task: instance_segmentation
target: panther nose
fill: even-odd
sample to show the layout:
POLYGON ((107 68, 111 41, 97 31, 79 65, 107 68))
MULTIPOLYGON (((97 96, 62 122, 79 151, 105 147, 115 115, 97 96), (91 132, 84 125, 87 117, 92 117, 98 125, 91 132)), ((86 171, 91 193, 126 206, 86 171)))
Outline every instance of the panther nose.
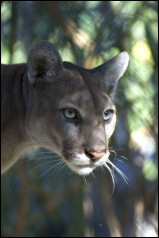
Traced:
POLYGON ((106 149, 103 150, 99 152, 95 151, 89 151, 89 153, 86 149, 85 152, 85 154, 90 158, 92 158, 90 159, 94 161, 97 160, 106 154, 106 149))

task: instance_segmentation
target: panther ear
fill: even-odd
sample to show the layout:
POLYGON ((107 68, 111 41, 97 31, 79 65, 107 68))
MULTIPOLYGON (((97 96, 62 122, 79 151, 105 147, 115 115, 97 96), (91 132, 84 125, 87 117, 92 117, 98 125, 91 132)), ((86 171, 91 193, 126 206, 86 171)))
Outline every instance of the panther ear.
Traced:
POLYGON ((59 72, 61 71, 63 66, 61 57, 60 55, 56 49, 50 42, 46 41, 41 41, 33 47, 28 56, 28 72, 27 72, 29 84, 32 85, 48 83, 50 83, 54 82, 59 72))
POLYGON ((118 81, 123 75, 127 68, 129 59, 129 56, 127 52, 122 52, 117 56, 113 58, 107 62, 91 70, 94 73, 99 75, 99 74, 104 78, 108 93, 111 94, 115 89, 117 85, 118 81))

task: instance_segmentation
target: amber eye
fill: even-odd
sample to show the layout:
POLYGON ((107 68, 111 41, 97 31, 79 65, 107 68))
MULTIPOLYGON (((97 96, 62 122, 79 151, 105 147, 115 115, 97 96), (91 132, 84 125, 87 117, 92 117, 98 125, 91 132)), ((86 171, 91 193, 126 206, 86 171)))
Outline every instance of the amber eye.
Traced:
POLYGON ((107 121, 112 117, 113 111, 109 109, 109 110, 104 111, 103 114, 103 118, 106 122, 107 121))
POLYGON ((77 117, 77 113, 76 109, 70 108, 66 108, 68 109, 64 109, 64 116, 69 119, 75 119, 77 117))

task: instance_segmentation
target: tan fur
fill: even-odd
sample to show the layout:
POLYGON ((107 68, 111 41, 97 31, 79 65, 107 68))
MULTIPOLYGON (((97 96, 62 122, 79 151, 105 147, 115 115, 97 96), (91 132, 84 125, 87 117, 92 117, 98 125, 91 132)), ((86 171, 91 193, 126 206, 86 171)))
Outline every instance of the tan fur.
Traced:
POLYGON ((2 107, 1 112, 2 152, 1 169, 2 173, 8 170, 28 148, 38 145, 49 149, 61 156, 71 169, 80 174, 88 174, 95 168, 102 165, 105 162, 109 155, 108 140, 114 131, 116 120, 115 107, 110 97, 111 92, 115 89, 118 80, 126 70, 128 62, 128 54, 124 52, 106 63, 94 69, 88 70, 67 62, 62 62, 61 58, 58 52, 52 44, 46 41, 42 41, 35 46, 29 54, 27 63, 14 65, 1 65, 1 71, 2 107), (66 117, 64 113, 67 108, 76 110, 76 118, 71 119, 66 117), (111 110, 111 119, 107 121, 103 120, 103 112, 107 110, 111 110), (100 155, 104 155, 104 160, 102 159, 100 155))

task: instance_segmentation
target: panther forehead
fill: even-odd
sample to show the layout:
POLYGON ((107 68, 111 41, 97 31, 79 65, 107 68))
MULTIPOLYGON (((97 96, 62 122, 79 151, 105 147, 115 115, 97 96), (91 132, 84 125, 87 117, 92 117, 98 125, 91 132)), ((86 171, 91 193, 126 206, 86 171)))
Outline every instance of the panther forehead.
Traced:
POLYGON ((92 73, 85 69, 81 69, 80 67, 73 67, 73 71, 69 68, 72 64, 68 63, 69 66, 68 68, 65 68, 62 75, 61 74, 62 79, 58 81, 59 85, 59 90, 62 97, 61 98, 60 103, 61 107, 65 107, 70 105, 70 107, 74 107, 75 105, 80 108, 82 106, 83 108, 87 108, 94 105, 98 112, 101 108, 101 110, 104 110, 104 108, 111 107, 114 105, 111 100, 107 93, 106 87, 104 83, 102 78, 93 77, 92 73), (71 86, 70 83, 70 79, 71 81, 71 86))

